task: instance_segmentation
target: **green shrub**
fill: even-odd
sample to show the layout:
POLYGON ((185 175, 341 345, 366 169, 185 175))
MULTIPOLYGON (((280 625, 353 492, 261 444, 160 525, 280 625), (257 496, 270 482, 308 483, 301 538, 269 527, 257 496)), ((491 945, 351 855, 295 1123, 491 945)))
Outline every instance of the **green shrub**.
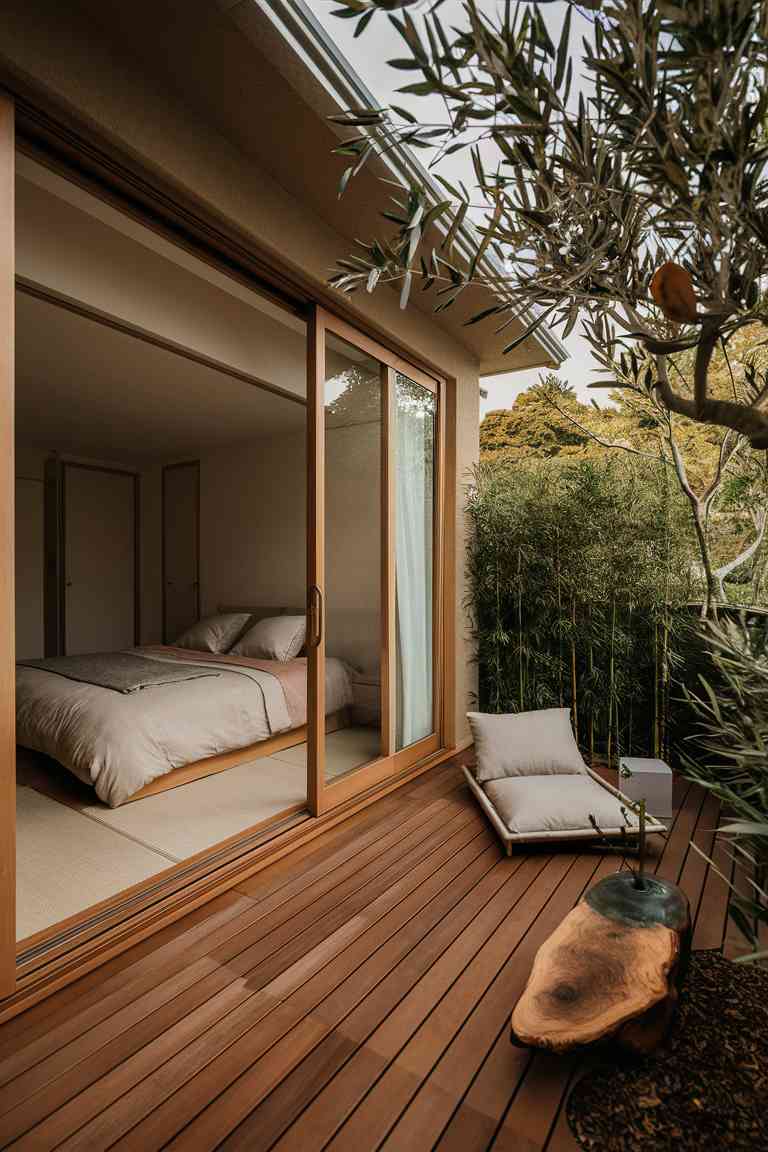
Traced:
POLYGON ((704 629, 714 674, 699 677, 698 689, 687 692, 696 725, 688 740, 688 753, 684 758, 684 773, 718 798, 724 814, 719 833, 729 842, 732 857, 740 868, 743 883, 733 891, 730 907, 731 915, 753 948, 759 950, 745 958, 768 960, 768 951, 760 951, 760 928, 768 924, 768 622, 764 615, 744 614, 739 618, 711 623, 704 629))

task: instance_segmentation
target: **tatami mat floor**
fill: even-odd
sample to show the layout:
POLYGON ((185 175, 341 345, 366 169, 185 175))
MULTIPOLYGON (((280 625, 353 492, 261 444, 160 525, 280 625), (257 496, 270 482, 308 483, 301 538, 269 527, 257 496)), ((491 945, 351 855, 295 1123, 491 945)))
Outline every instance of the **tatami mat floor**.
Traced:
MULTIPOLYGON (((30 775, 20 763, 17 793, 17 939, 24 939, 252 826, 258 824, 302 803, 306 796, 306 745, 300 745, 113 810, 95 801, 92 792, 73 779, 65 804, 55 797, 71 783, 63 768, 51 792, 46 794, 45 775, 38 772, 30 775)), ((378 755, 377 732, 364 728, 347 728, 327 735, 328 776, 337 776, 378 755)))

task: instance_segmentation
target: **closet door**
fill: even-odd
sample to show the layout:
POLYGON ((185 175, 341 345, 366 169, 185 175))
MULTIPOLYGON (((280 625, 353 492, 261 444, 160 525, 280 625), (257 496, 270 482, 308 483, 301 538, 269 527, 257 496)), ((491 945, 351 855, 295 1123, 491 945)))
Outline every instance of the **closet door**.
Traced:
POLYGON ((137 477, 132 473, 67 463, 64 467, 63 494, 64 516, 65 654, 116 651, 133 646, 137 641, 137 477))
POLYGON ((170 643, 200 618, 199 589, 199 512, 200 466, 198 461, 163 467, 163 624, 164 642, 170 643))
POLYGON ((330 314, 318 310, 312 346, 314 358, 310 373, 310 519, 309 605, 310 701, 318 721, 310 732, 310 763, 314 769, 313 811, 327 810, 429 755, 440 747, 439 606, 440 589, 438 384, 330 314), (340 678, 346 674, 350 693, 341 726, 337 726, 336 703, 340 678))

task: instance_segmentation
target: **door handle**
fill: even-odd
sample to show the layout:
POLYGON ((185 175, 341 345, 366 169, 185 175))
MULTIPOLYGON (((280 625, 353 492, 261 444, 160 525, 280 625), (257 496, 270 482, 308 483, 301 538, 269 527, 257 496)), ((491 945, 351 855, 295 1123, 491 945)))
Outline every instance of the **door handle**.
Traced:
POLYGON ((318 648, 322 641, 324 621, 323 594, 321 590, 317 585, 312 585, 309 590, 308 604, 309 624, 309 632, 308 643, 310 647, 318 648))

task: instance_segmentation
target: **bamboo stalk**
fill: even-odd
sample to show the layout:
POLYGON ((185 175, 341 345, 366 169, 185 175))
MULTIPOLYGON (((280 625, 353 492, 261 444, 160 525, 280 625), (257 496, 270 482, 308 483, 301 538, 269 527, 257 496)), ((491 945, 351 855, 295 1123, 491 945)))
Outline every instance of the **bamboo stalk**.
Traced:
POLYGON ((592 683, 594 672, 594 647, 592 643, 592 631, 593 627, 592 616, 592 607, 590 607, 590 643, 587 647, 587 667, 590 674, 590 683, 592 686, 592 703, 590 706, 590 764, 594 768, 594 684, 592 683))
POLYGON ((654 618, 654 701, 653 724, 652 743, 654 756, 659 757, 659 725, 660 715, 659 682, 660 675, 659 660, 659 636, 658 619, 654 618))
MULTIPOLYGON (((633 693, 630 692, 628 707, 628 726, 627 755, 632 756, 633 717, 633 693)), ((628 630, 631 643, 630 652, 634 654, 634 632, 633 605, 630 599, 628 610, 628 630)))
POLYGON ((557 618, 558 634, 558 674, 559 706, 563 707, 564 694, 563 689, 563 656, 562 633, 562 599, 560 557, 560 537, 558 524, 556 528, 556 581, 558 614, 557 618))
POLYGON ((576 627, 576 606, 575 597, 572 597, 571 614, 572 631, 571 638, 571 670, 572 692, 572 709, 574 734, 577 744, 579 738, 577 693, 577 674, 576 651, 575 633, 576 627))
POLYGON ((521 712, 524 711, 523 644, 522 615, 522 563, 521 548, 518 546, 518 638, 519 660, 519 707, 521 712))
POLYGON ((613 724, 615 676, 615 635, 616 607, 615 596, 611 597, 611 619, 609 653, 609 675, 608 708, 607 755, 608 768, 611 767, 613 736, 613 724))

